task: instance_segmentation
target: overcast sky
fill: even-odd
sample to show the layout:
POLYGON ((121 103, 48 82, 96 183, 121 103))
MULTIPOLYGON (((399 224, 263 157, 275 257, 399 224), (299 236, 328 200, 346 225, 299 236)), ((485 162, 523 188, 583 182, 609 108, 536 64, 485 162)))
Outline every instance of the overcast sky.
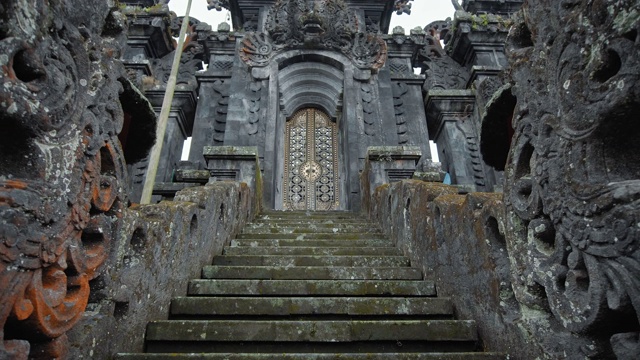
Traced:
MULTIPOLYGON (((406 33, 417 26, 423 27, 435 20, 443 20, 449 17, 453 17, 454 10, 450 0, 414 0, 412 3, 412 11, 411 15, 404 14, 399 16, 394 14, 391 21, 390 32, 396 26, 400 25, 404 28, 406 33)), ((207 0, 192 0, 191 14, 190 15, 201 21, 205 22, 212 26, 215 31, 219 22, 226 21, 230 23, 227 9, 220 12, 214 10, 207 10, 207 0)), ((177 14, 181 16, 185 13, 188 0, 171 0, 168 7, 177 14)))

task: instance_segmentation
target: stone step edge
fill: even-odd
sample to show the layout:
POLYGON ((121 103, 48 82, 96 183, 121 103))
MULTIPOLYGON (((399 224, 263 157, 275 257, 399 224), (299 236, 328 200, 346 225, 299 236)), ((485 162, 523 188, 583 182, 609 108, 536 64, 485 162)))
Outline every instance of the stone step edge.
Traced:
POLYGON ((239 266, 209 265, 202 268, 201 277, 204 279, 272 279, 293 280, 297 279, 340 280, 361 280, 378 279, 382 280, 391 279, 422 280, 422 273, 420 269, 408 267, 384 267, 379 268, 371 267, 348 267, 326 266, 239 266))
POLYGON ((328 239, 307 239, 303 240, 291 239, 233 239, 229 247, 258 247, 291 246, 300 247, 298 246, 311 245, 317 247, 360 247, 364 246, 383 247, 395 247, 391 241, 383 239, 370 239, 366 240, 362 239, 358 240, 328 239))
POLYGON ((322 296, 330 295, 335 296, 369 296, 373 295, 384 296, 436 296, 435 282, 428 280, 249 280, 245 279, 223 280, 194 279, 189 281, 188 288, 188 295, 195 296, 322 296))
POLYGON ((293 296, 271 297, 256 297, 238 296, 222 297, 189 296, 173 298, 171 302, 171 315, 228 316, 234 315, 253 316, 301 316, 305 315, 378 316, 400 315, 407 316, 453 316, 453 304, 450 298, 428 297, 382 297, 378 296, 366 297, 335 296, 329 297, 297 297, 293 296))
POLYGON ((299 233, 301 232, 293 233, 258 233, 241 233, 237 235, 236 239, 297 239, 301 240, 308 239, 332 239, 349 241, 350 240, 367 240, 371 239, 376 240, 384 240, 385 238, 384 234, 380 233, 373 233, 351 232, 352 233, 342 232, 335 233, 331 232, 311 232, 299 233))
POLYGON ((343 255, 380 256, 385 255, 398 256, 403 254, 398 248, 392 247, 310 247, 282 246, 280 247, 228 247, 223 250, 223 255, 324 255, 328 256, 343 255))
POLYGON ((162 360, 181 359, 192 360, 196 359, 207 360, 218 360, 267 359, 271 360, 275 358, 288 360, 319 360, 338 359, 349 360, 351 359, 358 360, 427 360, 505 360, 509 358, 505 354, 493 352, 480 353, 466 352, 454 352, 414 353, 391 353, 297 353, 293 354, 275 353, 167 353, 152 353, 146 354, 124 353, 116 354, 113 360, 162 360))
POLYGON ((292 265, 289 266, 299 266, 292 263, 301 262, 303 263, 308 262, 317 264, 319 265, 300 265, 303 266, 353 266, 352 263, 358 263, 364 266, 368 263, 383 263, 387 264, 391 263, 395 266, 411 266, 410 259, 402 255, 377 256, 373 255, 364 256, 358 255, 263 255, 220 255, 214 257, 213 265, 227 265, 250 266, 246 263, 255 263, 260 266, 276 266, 283 263, 292 265))
POLYGON ((310 320, 306 321, 272 320, 160 320, 150 322, 147 327, 146 341, 161 341, 165 342, 178 341, 211 342, 307 342, 328 343, 366 341, 421 341, 472 342, 478 340, 475 321, 471 320, 310 320))

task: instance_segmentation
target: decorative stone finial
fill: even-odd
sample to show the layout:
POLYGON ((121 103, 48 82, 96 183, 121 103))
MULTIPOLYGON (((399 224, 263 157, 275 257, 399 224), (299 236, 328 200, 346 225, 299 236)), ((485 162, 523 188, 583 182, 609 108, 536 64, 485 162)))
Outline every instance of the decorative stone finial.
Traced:
POLYGON ((219 32, 229 32, 230 30, 230 25, 226 22, 223 22, 219 23, 217 30, 219 32))
POLYGON ((411 10, 412 4, 408 2, 412 1, 414 0, 396 0, 395 4, 396 12, 397 15, 401 15, 405 13, 409 15, 411 14, 411 10))
POLYGON ((223 8, 228 9, 229 9, 229 0, 207 0, 208 4, 207 8, 209 9, 207 10, 215 9, 220 12, 223 8))

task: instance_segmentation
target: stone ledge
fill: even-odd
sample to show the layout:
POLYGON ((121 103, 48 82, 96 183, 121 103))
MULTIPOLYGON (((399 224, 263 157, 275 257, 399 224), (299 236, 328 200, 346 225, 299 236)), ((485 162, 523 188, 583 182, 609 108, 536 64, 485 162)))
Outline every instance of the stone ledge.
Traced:
POLYGON ((241 160, 255 160, 257 153, 257 147, 248 147, 226 146, 205 146, 203 149, 203 155, 205 159, 218 159, 241 160))
POLYGON ((420 148, 417 146, 373 146, 368 148, 368 159, 375 161, 407 160, 415 160, 417 163, 422 155, 420 148))

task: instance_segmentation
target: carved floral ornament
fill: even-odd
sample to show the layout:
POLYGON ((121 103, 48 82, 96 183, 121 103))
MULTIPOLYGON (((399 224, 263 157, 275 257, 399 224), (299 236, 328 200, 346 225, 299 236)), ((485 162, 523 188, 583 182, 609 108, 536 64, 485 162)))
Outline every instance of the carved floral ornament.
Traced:
MULTIPOLYGON (((518 301, 532 308, 551 312, 562 325, 571 331, 599 338, 616 350, 637 346, 637 330, 640 319, 640 164, 638 140, 640 125, 637 120, 640 107, 640 18, 633 8, 638 2, 622 1, 607 7, 607 3, 572 2, 570 7, 565 4, 539 0, 525 3, 525 10, 512 29, 508 42, 512 76, 517 103, 512 123, 515 131, 505 172, 506 178, 505 198, 510 229, 508 239, 511 255, 519 266, 513 279, 518 301), (607 324, 616 323, 616 328, 606 328, 607 324)), ((593 349, 595 358, 604 349, 593 349)))
POLYGON ((382 67, 387 57, 387 49, 385 41, 380 37, 374 34, 357 32, 358 22, 356 17, 348 8, 343 0, 321 0, 313 2, 294 0, 278 0, 271 9, 267 18, 264 32, 251 32, 246 34, 240 50, 240 56, 249 66, 256 67, 266 66, 275 54, 289 49, 325 49, 339 51, 351 59, 358 68, 376 70, 382 67))
MULTIPOLYGON (((0 341, 0 359, 26 359, 29 351, 45 358, 65 358, 66 333, 82 316, 89 298, 89 281, 97 277, 109 254, 126 201, 122 187, 126 174, 124 159, 117 136, 123 126, 123 111, 118 100, 123 88, 119 80, 126 78, 125 70, 117 60, 120 51, 115 42, 103 41, 100 37, 104 23, 98 21, 90 27, 78 26, 71 15, 80 16, 62 5, 38 1, 29 12, 8 11, 8 16, 15 16, 3 30, 0 40, 1 67, 0 77, 0 285, 3 290, 0 296, 0 324, 3 337, 0 341), (34 33, 47 35, 35 37, 34 33)), ((109 10, 107 4, 97 3, 95 7, 84 9, 82 14, 93 19, 105 19, 109 10)), ((13 11, 15 3, 10 1, 8 8, 13 11)))

